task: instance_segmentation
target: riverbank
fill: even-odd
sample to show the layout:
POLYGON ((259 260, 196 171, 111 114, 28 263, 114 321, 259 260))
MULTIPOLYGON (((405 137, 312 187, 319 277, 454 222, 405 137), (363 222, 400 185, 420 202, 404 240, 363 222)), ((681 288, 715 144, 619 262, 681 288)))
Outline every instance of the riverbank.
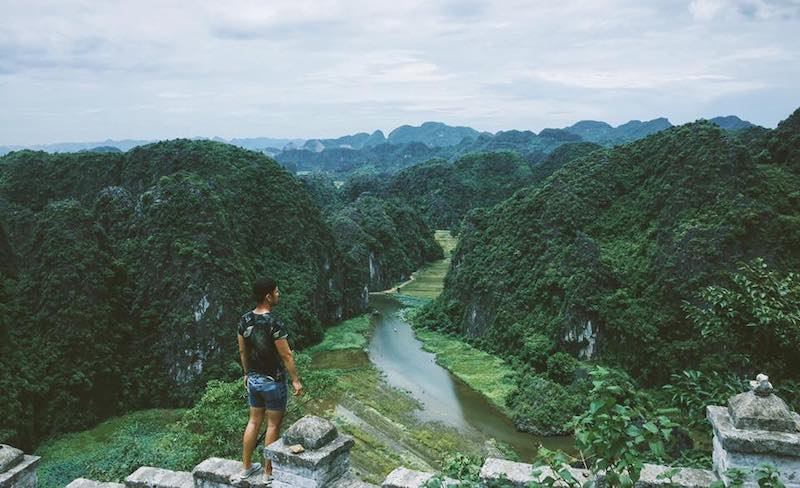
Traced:
MULTIPOLYGON (((513 379, 515 373, 512 367, 500 358, 472 346, 459 337, 434 331, 420 327, 414 327, 416 337, 422 342, 424 350, 435 354, 436 362, 473 389, 481 394, 495 406, 507 415, 512 416, 506 404, 506 399, 515 387, 513 379)), ((435 230, 435 238, 444 251, 444 259, 427 264, 411 275, 413 279, 398 287, 386 291, 395 294, 395 298, 411 308, 404 310, 403 314, 413 326, 414 309, 428 301, 434 299, 442 292, 444 280, 454 250, 459 241, 447 230, 435 230)))
POLYGON ((376 318, 370 315, 362 315, 328 329, 322 342, 311 349, 313 367, 330 371, 335 374, 338 387, 331 395, 312 409, 314 413, 332 419, 339 429, 355 438, 356 443, 351 453, 351 464, 361 478, 377 484, 392 470, 401 465, 420 470, 440 469, 445 456, 458 451, 474 456, 485 456, 498 451, 492 446, 466 437, 457 429, 440 423, 421 420, 417 414, 423 406, 409 393, 388 384, 385 375, 368 360, 366 349, 376 318))
MULTIPOLYGON (((434 331, 420 327, 414 327, 415 336, 422 342, 424 350, 434 353, 436 358, 436 362, 476 391, 488 399, 491 403, 510 417, 511 413, 506 404, 506 399, 515 387, 514 379, 515 371, 504 360, 474 347, 455 336, 434 331)), ((406 315, 413 327, 413 313, 406 315)))

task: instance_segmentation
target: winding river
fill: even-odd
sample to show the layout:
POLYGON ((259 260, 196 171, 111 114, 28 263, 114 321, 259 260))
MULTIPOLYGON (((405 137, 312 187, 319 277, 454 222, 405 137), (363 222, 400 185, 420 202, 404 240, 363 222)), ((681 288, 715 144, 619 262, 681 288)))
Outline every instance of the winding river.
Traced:
POLYGON ((368 351, 369 360, 386 375, 386 379, 391 385, 407 391, 424 406, 418 413, 421 420, 441 422, 459 429, 464 435, 481 442, 490 438, 494 438, 511 446, 525 462, 532 460, 540 444, 548 448, 571 450, 572 442, 571 437, 540 437, 517 431, 512 421, 484 397, 435 362, 435 354, 422 350, 422 344, 415 336, 411 327, 399 314, 403 306, 390 295, 373 292, 370 296, 370 305, 380 313, 374 319, 374 327, 368 351))

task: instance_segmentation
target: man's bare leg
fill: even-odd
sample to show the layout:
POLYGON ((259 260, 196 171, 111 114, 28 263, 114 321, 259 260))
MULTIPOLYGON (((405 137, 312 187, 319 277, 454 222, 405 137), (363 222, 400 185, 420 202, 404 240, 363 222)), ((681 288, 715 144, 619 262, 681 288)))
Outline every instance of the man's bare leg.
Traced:
POLYGON ((264 408, 260 408, 250 407, 250 417, 243 436, 243 466, 245 470, 250 469, 251 465, 251 457, 256 445, 260 427, 264 418, 264 408))
MULTIPOLYGON (((281 423, 284 415, 284 411, 272 410, 266 410, 267 418, 267 427, 265 439, 265 446, 267 446, 278 439, 281 423)), ((264 463, 264 472, 268 475, 272 473, 272 466, 270 458, 265 458, 264 463)))

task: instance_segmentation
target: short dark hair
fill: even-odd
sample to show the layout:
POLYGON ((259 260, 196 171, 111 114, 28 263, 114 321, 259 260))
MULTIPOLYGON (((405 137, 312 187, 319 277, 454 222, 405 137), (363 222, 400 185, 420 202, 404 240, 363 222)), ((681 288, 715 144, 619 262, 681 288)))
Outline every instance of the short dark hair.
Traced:
POLYGON ((264 299, 265 295, 270 294, 276 289, 277 285, 274 279, 267 277, 263 277, 256 280, 253 284, 252 290, 254 299, 259 302, 264 299))

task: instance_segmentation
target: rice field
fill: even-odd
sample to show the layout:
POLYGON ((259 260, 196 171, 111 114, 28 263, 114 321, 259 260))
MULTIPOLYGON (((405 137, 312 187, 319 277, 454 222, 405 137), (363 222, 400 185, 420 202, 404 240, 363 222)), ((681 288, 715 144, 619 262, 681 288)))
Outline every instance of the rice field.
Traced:
POLYGON ((457 239, 451 235, 450 230, 435 230, 435 238, 444 250, 445 258, 434 262, 428 263, 412 274, 412 279, 399 286, 397 292, 415 297, 429 299, 435 299, 442 292, 443 288, 444 278, 450 265, 451 257, 453 251, 457 243, 457 239))

